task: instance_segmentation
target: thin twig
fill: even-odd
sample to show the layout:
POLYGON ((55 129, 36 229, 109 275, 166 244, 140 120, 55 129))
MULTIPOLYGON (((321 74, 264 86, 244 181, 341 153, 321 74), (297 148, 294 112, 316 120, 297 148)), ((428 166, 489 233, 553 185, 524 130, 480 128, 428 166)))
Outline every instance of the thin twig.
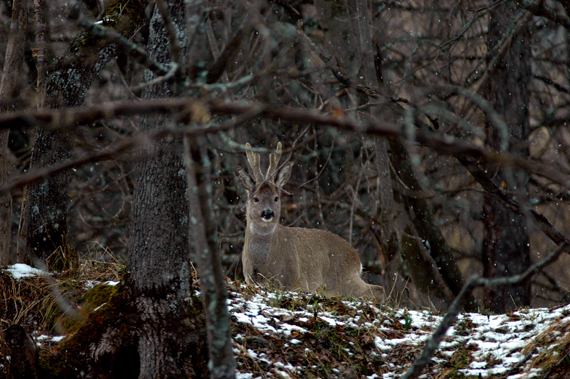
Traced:
POLYGON ((570 18, 567 16, 558 12, 547 6, 543 0, 521 0, 515 1, 518 5, 524 8, 531 13, 536 16, 543 17, 549 20, 562 26, 568 30, 570 30, 570 18))
POLYGON ((167 75, 169 71, 168 67, 162 64, 147 54, 147 52, 114 30, 103 26, 98 23, 94 23, 83 17, 81 17, 79 9, 79 2, 76 2, 68 16, 69 19, 76 21, 79 26, 95 36, 100 37, 112 43, 115 43, 126 50, 126 52, 130 54, 136 62, 149 69, 159 76, 167 75))
POLYGON ((34 13, 33 20, 35 23, 35 36, 37 45, 33 52, 37 59, 36 67, 37 69, 37 85, 36 90, 38 95, 37 100, 37 107, 43 109, 46 97, 46 76, 47 56, 45 38, 46 25, 44 19, 42 10, 43 6, 43 0, 34 0, 34 13))

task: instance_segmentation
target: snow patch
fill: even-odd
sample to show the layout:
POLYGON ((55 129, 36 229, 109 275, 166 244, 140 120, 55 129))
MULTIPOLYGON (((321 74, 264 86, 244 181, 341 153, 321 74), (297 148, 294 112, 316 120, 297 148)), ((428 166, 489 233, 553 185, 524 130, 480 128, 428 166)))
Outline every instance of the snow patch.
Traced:
POLYGON ((14 279, 18 280, 23 278, 27 278, 37 276, 44 276, 51 275, 50 273, 30 266, 22 263, 18 263, 7 267, 5 270, 11 274, 14 279))

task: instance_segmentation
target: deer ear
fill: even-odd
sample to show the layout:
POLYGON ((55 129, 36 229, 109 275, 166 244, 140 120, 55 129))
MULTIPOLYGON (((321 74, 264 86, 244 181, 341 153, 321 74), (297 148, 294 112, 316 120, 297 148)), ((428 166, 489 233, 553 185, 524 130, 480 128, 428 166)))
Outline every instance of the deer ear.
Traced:
POLYGON ((253 178, 241 167, 237 167, 237 173, 236 177, 239 185, 249 191, 251 191, 255 184, 255 182, 253 178))
POLYGON ((281 168, 277 175, 277 179, 275 183, 280 188, 284 186, 290 178, 292 170, 292 163, 287 163, 286 165, 281 168))

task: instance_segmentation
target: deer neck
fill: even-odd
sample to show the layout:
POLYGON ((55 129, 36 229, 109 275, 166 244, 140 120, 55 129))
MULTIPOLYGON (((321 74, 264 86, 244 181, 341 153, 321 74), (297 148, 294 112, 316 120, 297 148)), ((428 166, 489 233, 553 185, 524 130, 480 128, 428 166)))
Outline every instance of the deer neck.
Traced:
POLYGON ((265 258, 270 254, 272 243, 277 236, 278 224, 266 226, 260 225, 253 223, 248 223, 247 228, 246 239, 250 254, 259 259, 265 258))

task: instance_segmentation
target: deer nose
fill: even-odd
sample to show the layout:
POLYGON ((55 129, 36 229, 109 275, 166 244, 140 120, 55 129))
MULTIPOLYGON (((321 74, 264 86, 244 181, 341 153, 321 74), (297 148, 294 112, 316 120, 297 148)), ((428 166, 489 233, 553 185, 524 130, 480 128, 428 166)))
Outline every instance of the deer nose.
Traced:
POLYGON ((275 215, 273 211, 271 210, 264 210, 263 212, 262 210, 261 216, 264 222, 265 221, 271 221, 275 215))

